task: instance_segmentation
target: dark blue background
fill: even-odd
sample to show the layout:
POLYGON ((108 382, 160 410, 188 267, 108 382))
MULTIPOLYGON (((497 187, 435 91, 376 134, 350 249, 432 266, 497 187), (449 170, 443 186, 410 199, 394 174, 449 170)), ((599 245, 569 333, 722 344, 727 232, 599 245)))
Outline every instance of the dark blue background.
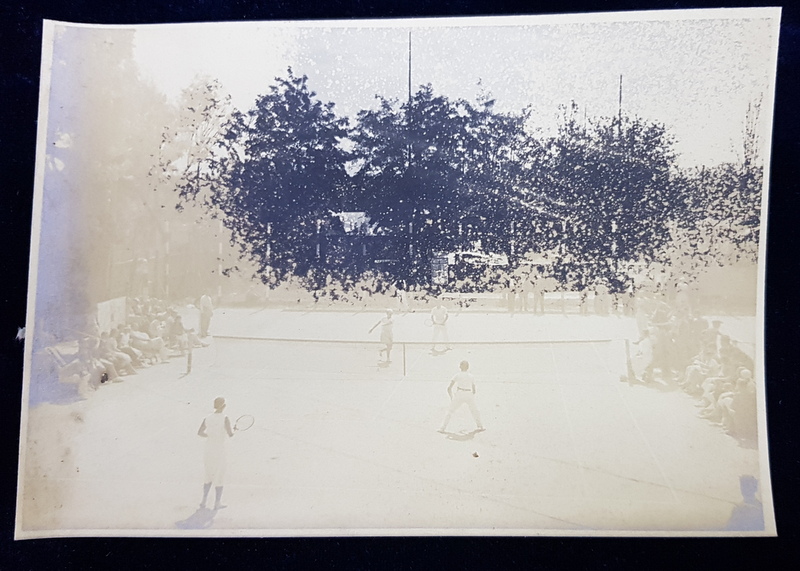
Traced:
POLYGON ((798 241, 798 175, 800 160, 800 98, 798 94, 800 37, 797 7, 793 4, 783 7, 774 129, 768 235, 766 359, 769 438, 774 497, 779 537, 762 539, 415 538, 167 540, 141 539, 89 539, 13 541, 23 349, 13 338, 25 319, 35 146, 42 19, 111 24, 284 19, 333 19, 475 15, 499 15, 775 5, 761 2, 578 1, 444 0, 417 1, 259 0, 115 0, 30 1, 0 0, 0 245, 0 317, 0 449, 3 469, 0 473, 0 569, 208 568, 238 566, 243 569, 290 568, 404 569, 425 567, 499 569, 517 568, 558 569, 676 568, 705 569, 783 568, 797 558, 800 476, 798 393, 798 290, 796 245, 798 241))

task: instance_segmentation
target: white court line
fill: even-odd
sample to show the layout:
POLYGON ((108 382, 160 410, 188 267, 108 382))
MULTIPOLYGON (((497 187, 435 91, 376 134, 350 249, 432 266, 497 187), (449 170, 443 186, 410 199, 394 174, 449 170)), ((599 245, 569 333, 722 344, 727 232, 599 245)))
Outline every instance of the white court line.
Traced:
MULTIPOLYGON (((615 383, 616 391, 636 430, 642 440, 645 444, 649 453, 659 472, 666 486, 669 490, 675 503, 679 503, 678 497, 672 483, 666 474, 661 463, 655 454, 653 449, 645 435, 623 395, 619 381, 615 383)), ((614 376, 609 368, 606 360, 601 358, 595 344, 592 342, 592 347, 609 375, 612 380, 614 376)))
POLYGON ((587 497, 586 489, 585 474, 585 464, 579 452, 575 437, 574 427, 564 395, 562 381, 553 346, 552 344, 548 344, 549 349, 556 375, 556 379, 559 391, 559 395, 561 400, 568 426, 569 433, 579 470, 581 486, 581 495, 587 497))

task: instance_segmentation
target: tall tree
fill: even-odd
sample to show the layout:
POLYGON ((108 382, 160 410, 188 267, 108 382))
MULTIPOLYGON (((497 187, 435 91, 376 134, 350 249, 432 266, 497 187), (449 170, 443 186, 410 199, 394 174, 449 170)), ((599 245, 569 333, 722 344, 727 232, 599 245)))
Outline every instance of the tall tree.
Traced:
POLYGON ((541 214, 531 205, 532 187, 539 144, 525 132, 525 126, 529 114, 527 109, 519 113, 502 113, 495 110, 495 99, 483 92, 474 105, 466 106, 467 116, 467 135, 465 148, 459 150, 462 173, 460 183, 465 189, 466 199, 462 203, 462 217, 465 213, 478 222, 484 248, 517 256, 530 248, 533 224, 541 214))
POLYGON ((461 99, 453 100, 435 93, 430 85, 424 85, 406 103, 381 99, 378 109, 359 112, 352 136, 357 174, 354 179, 361 190, 362 207, 380 224, 406 235, 409 242, 408 277, 421 279, 429 273, 428 263, 432 255, 463 247, 466 239, 481 237, 485 247, 507 250, 515 211, 510 202, 521 179, 521 156, 518 149, 524 144, 524 115, 502 114, 493 111, 494 101, 486 95, 473 104, 461 99))
POLYGON ((225 133, 226 145, 230 152, 224 162, 224 184, 215 188, 213 199, 224 214, 225 222, 233 232, 234 239, 267 271, 271 268, 282 274, 303 275, 321 263, 315 251, 324 219, 341 208, 348 181, 345 167, 349 158, 342 144, 347 134, 346 120, 335 115, 333 103, 323 103, 309 87, 307 76, 295 76, 290 67, 286 78, 277 78, 266 95, 260 96, 248 113, 235 113, 225 133))
POLYGON ((680 214, 682 203, 679 189, 672 183, 676 170, 672 139, 663 125, 623 116, 584 123, 578 119, 577 106, 566 112, 558 135, 549 142, 548 149, 551 157, 550 172, 553 182, 551 197, 573 210, 566 221, 565 247, 571 254, 586 262, 590 274, 602 267, 607 260, 653 260, 669 239, 668 222, 680 214))
POLYGON ((164 128, 160 150, 160 168, 153 172, 159 177, 159 184, 170 186, 177 192, 182 202, 194 202, 214 211, 214 187, 222 182, 223 169, 232 151, 230 145, 226 144, 228 132, 231 128, 234 111, 230 95, 226 93, 218 80, 203 76, 195 79, 182 93, 172 122, 164 128))

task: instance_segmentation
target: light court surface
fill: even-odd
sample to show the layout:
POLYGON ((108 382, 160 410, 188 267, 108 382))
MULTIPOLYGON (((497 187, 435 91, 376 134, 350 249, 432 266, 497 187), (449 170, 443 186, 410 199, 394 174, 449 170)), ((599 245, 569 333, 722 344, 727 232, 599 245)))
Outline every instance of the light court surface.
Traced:
POLYGON ((366 328, 380 314, 237 310, 219 314, 216 330, 232 333, 238 328, 251 339, 217 336, 209 347, 195 350, 190 375, 182 358, 146 369, 122 382, 103 386, 89 399, 61 405, 42 404, 30 410, 28 472, 21 525, 29 535, 142 533, 162 535, 234 533, 256 535, 438 532, 527 533, 711 532, 725 530, 734 507, 742 501, 738 476, 761 473, 758 450, 743 445, 697 415, 693 400, 681 391, 629 385, 618 380, 626 364, 621 340, 632 325, 627 318, 596 318, 596 338, 559 342, 558 330, 591 330, 592 317, 477 314, 452 318, 453 351, 432 355, 422 315, 400 315, 391 364, 378 367, 378 343, 366 336, 366 328), (195 431, 220 394, 227 399, 227 415, 253 414, 256 425, 229 440, 224 505, 220 511, 199 510, 203 480, 203 443, 195 431), (463 359, 469 360, 477 385, 476 401, 487 430, 478 434, 466 406, 456 411, 445 435, 436 433, 449 403, 445 388, 463 359), (252 338, 259 326, 279 322, 285 331, 323 331, 329 319, 353 322, 351 342, 278 341, 252 338), (504 330, 529 343, 463 343, 494 330, 504 330), (399 353, 406 343, 405 370, 399 353), (533 339, 546 332, 553 340, 533 339))

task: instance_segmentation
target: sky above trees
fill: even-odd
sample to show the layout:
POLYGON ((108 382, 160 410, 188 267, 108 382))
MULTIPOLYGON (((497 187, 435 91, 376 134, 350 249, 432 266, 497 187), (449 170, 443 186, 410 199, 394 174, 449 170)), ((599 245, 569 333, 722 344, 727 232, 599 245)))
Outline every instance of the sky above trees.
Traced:
POLYGON ((741 158, 747 106, 763 97, 770 78, 775 29, 767 19, 752 18, 708 19, 709 12, 696 12, 679 19, 666 18, 662 12, 648 21, 633 20, 631 15, 610 14, 590 22, 585 15, 551 19, 415 20, 411 29, 408 21, 366 21, 355 27, 352 22, 246 23, 137 27, 134 56, 142 74, 174 102, 198 74, 216 78, 231 95, 234 106, 247 111, 291 65, 295 72, 308 76, 310 85, 323 101, 334 102, 337 115, 353 117, 362 109, 377 107, 376 95, 404 100, 408 94, 408 37, 412 35, 412 90, 429 83, 446 97, 473 100, 485 93, 494 97, 498 111, 509 112, 531 107, 529 128, 552 134, 557 129, 561 106, 575 102, 588 117, 612 116, 618 113, 620 74, 623 78, 623 109, 626 114, 665 124, 676 139, 675 149, 681 166, 711 166, 741 158))

